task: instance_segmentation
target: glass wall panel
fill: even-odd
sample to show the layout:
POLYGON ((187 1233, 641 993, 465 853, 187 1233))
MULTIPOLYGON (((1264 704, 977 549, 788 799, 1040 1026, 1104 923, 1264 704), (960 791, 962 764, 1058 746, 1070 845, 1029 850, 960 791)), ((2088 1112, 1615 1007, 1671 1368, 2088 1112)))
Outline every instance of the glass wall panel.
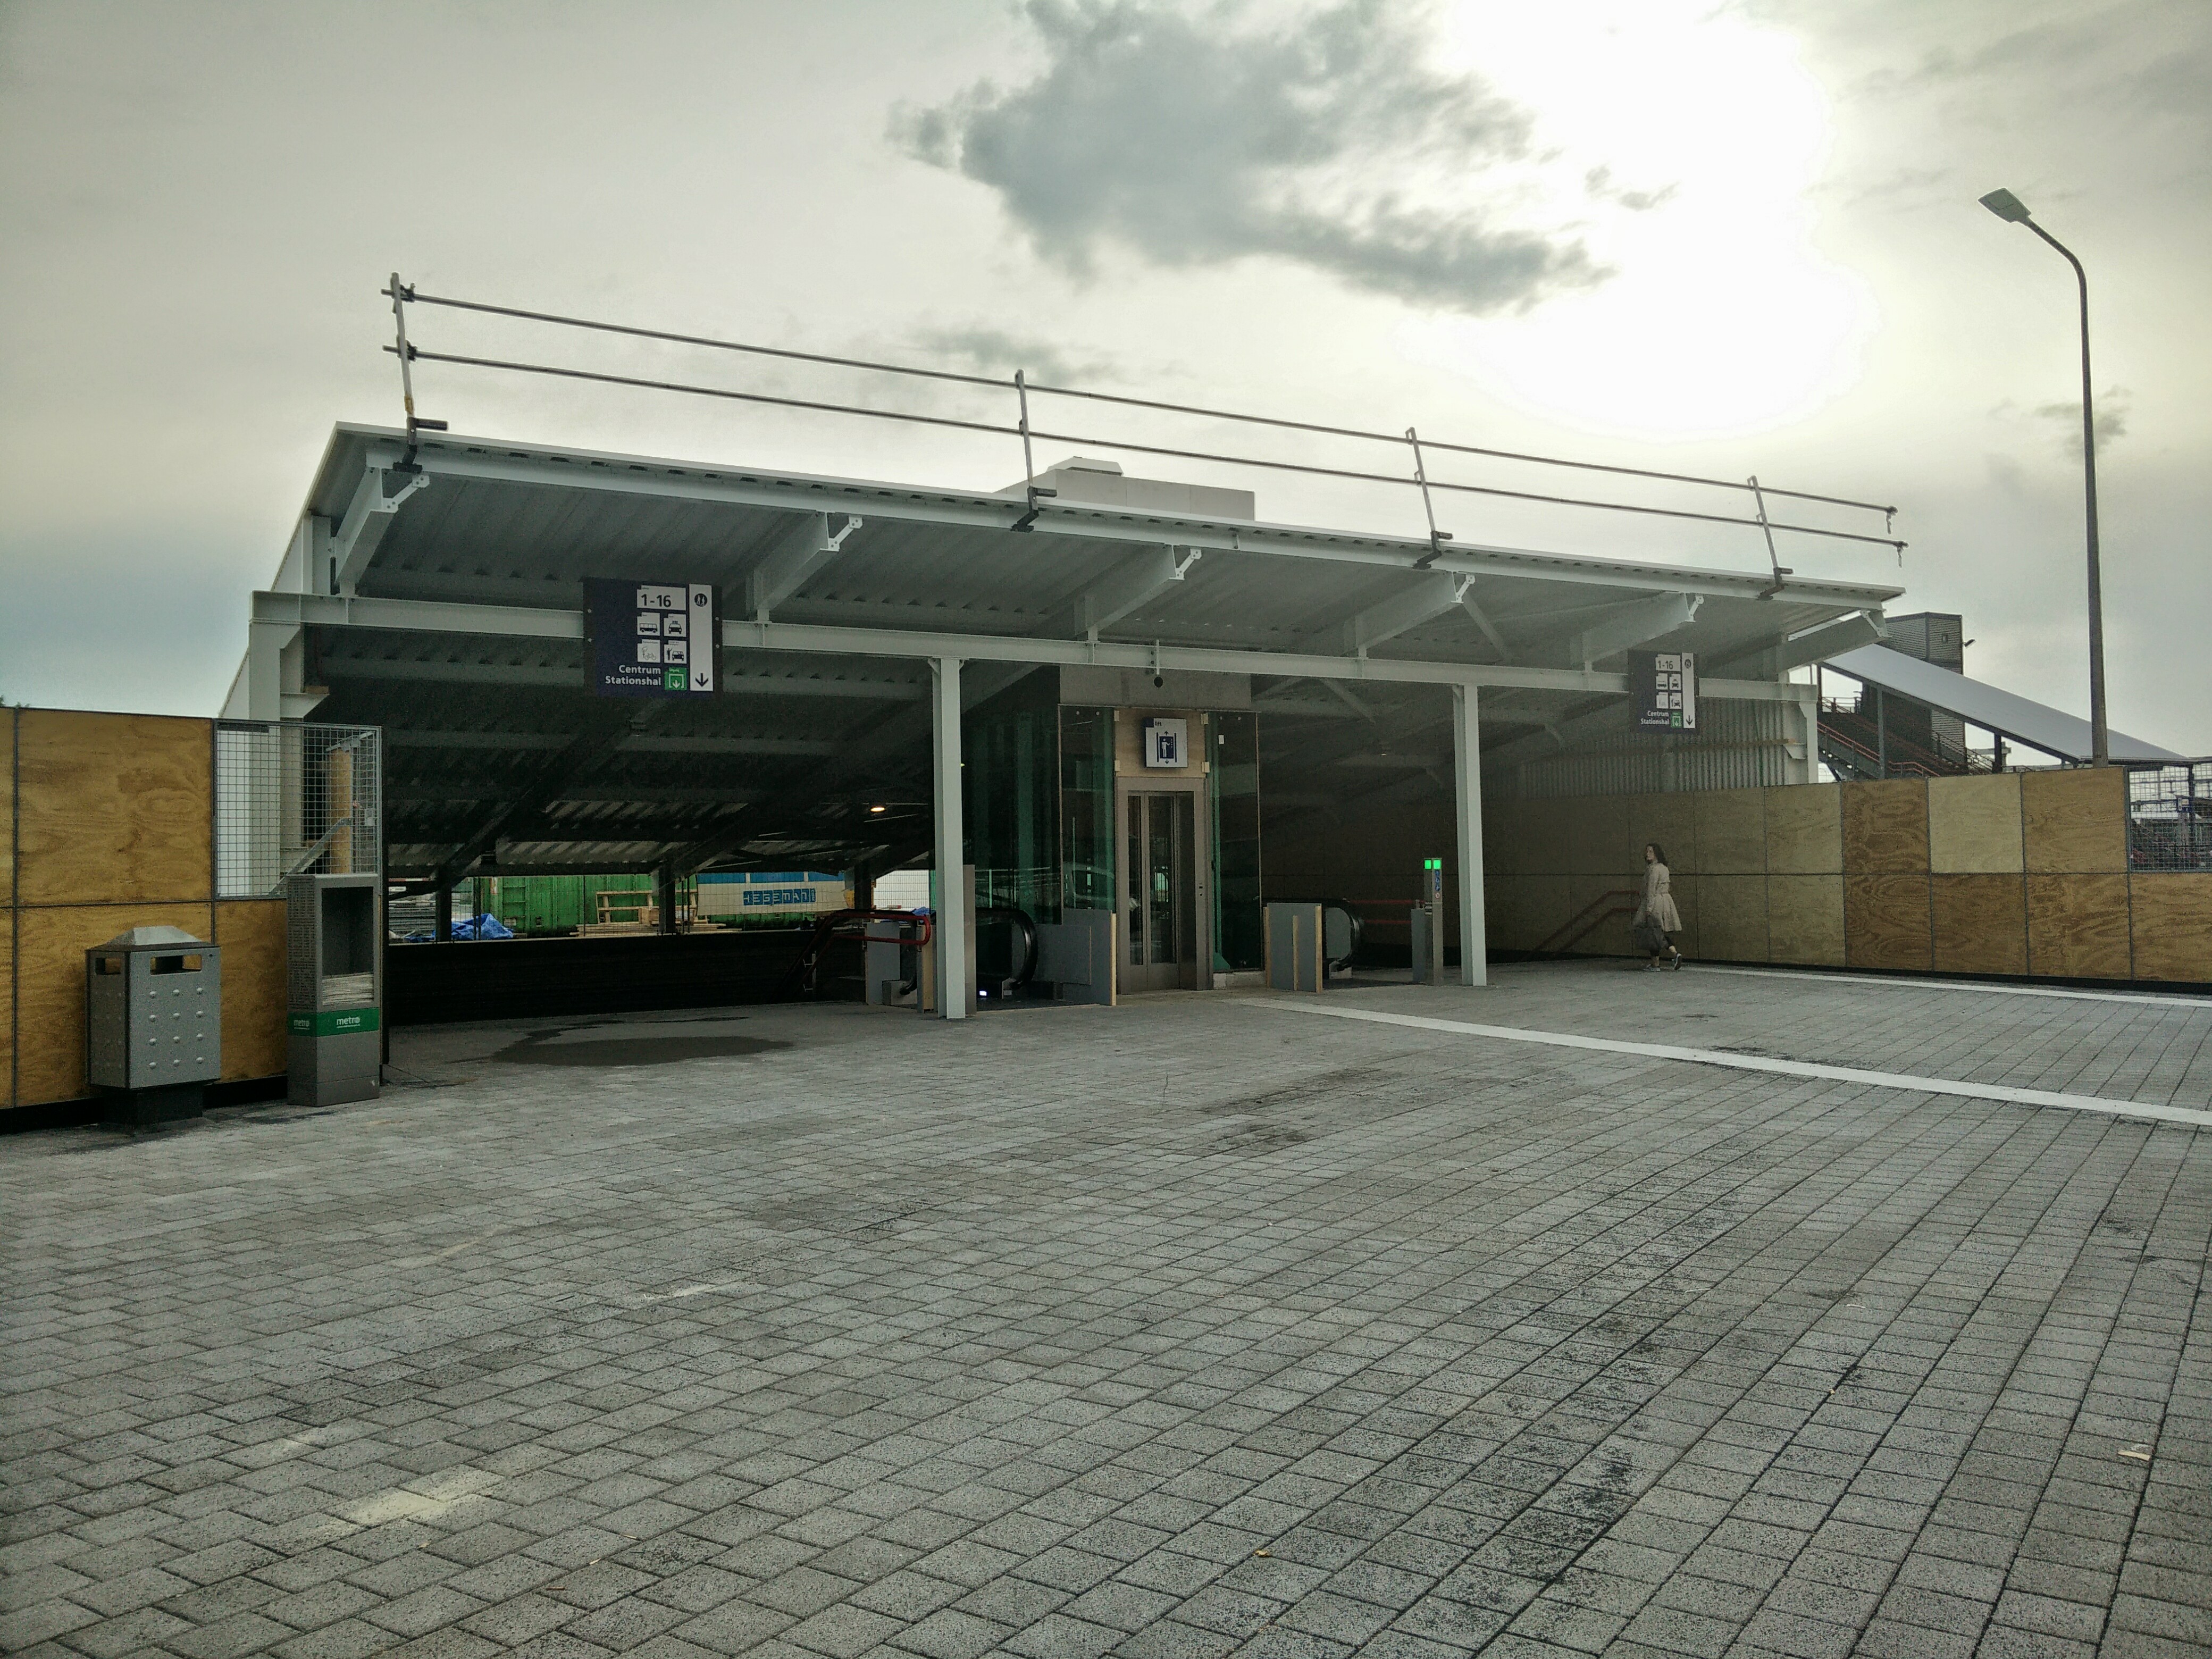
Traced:
POLYGON ((1063 903, 1068 908, 1110 910, 1115 908, 1114 793, 1113 710, 1100 708, 1065 707, 1059 709, 1060 852, 1063 903))
POLYGON ((1215 753, 1212 776, 1216 971, 1254 971, 1264 967, 1261 862, 1257 715, 1249 712, 1222 712, 1211 716, 1215 753))
POLYGON ((963 724, 963 787, 968 858, 975 866, 977 906, 1018 908, 1039 922, 1060 919, 1060 860, 1054 830, 1057 757, 1057 707, 1050 702, 1021 701, 1018 693, 972 712, 963 724))

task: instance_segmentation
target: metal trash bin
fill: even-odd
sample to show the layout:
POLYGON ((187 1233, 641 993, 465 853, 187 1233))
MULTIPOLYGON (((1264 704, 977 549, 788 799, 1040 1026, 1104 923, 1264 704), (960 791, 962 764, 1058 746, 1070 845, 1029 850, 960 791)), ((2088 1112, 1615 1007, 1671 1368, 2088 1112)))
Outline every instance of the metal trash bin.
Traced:
POLYGON ((381 878, 376 875, 305 875, 288 878, 288 1099, 294 1104, 324 1106, 378 1097, 381 1069, 381 878))
POLYGON ((89 1085, 106 1101, 105 1119, 137 1127, 200 1115, 204 1107, 204 1086, 222 1076, 220 953, 217 946, 174 926, 134 927, 87 951, 86 1002, 87 1074, 89 1085))

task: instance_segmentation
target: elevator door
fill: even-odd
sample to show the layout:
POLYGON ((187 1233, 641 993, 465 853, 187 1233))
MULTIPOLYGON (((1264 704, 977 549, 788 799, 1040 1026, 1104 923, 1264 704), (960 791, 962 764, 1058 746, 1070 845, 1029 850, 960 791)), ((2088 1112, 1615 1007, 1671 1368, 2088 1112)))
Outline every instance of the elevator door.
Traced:
POLYGON ((1188 792, 1127 794, 1124 810, 1124 896, 1127 946, 1122 972, 1125 988, 1134 991, 1198 988, 1198 900, 1194 848, 1194 796, 1188 792))

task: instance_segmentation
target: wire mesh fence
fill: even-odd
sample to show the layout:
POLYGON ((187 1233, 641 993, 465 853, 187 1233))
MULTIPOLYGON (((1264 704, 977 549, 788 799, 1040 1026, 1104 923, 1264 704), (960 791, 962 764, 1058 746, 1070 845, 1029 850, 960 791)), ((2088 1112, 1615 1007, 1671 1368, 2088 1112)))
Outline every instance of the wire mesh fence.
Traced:
POLYGON ((2212 759, 2159 767, 2131 769, 2129 775, 2129 860, 2131 869, 2144 871, 2212 871, 2212 759))
POLYGON ((221 722, 217 726, 216 749, 216 874, 219 898, 281 896, 288 877, 303 873, 375 873, 382 870, 380 732, 376 727, 286 722, 221 722))

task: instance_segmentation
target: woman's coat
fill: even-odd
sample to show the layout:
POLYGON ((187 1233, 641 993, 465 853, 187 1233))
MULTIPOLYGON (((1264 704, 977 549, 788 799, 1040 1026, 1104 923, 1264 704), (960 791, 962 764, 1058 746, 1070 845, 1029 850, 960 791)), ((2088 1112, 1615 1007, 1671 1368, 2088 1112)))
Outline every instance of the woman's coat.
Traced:
POLYGON ((1648 918, 1669 934, 1680 931, 1682 924, 1679 912, 1671 896, 1669 869, 1665 864, 1656 861, 1647 866, 1643 896, 1632 923, 1639 925, 1648 918))

